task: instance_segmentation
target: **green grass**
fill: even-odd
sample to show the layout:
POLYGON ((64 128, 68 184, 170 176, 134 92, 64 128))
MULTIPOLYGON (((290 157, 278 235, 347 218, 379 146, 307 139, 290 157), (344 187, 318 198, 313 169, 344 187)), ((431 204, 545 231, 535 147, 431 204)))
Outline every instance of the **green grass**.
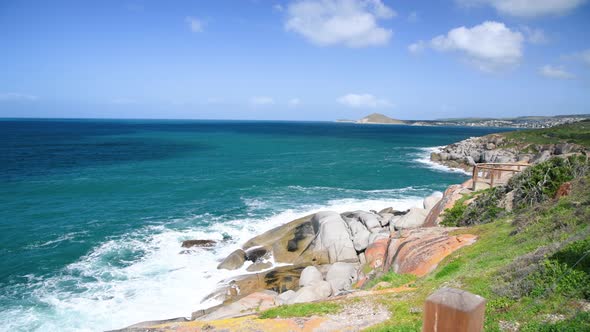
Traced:
POLYGON ((436 290, 444 286, 460 288, 482 296, 487 299, 484 327, 486 331, 501 331, 499 322, 518 323, 522 331, 589 331, 588 313, 580 313, 579 306, 584 296, 582 290, 589 275, 583 274, 589 261, 584 260, 572 270, 573 265, 588 248, 590 235, 590 176, 583 181, 576 182, 571 196, 563 197, 559 201, 549 200, 519 212, 520 219, 516 223, 511 215, 492 222, 459 230, 455 233, 470 233, 480 237, 477 242, 450 255, 442 261, 434 272, 414 281, 415 291, 396 294, 384 294, 374 299, 390 309, 392 316, 388 321, 368 329, 372 332, 391 331, 420 331, 422 323, 421 309, 427 297, 436 290), (534 256, 538 248, 552 248, 560 243, 564 244, 545 255, 534 256), (531 286, 534 292, 524 291, 517 295, 506 291, 524 286, 531 286), (565 320, 550 324, 546 318, 548 314, 564 316, 565 320), (527 275, 526 267, 535 267, 527 275), (550 261, 548 269, 542 267, 550 261), (521 279, 516 278, 511 272, 516 273, 521 279))
POLYGON ((392 288, 399 287, 410 283, 416 280, 416 276, 409 274, 398 274, 394 272, 389 272, 382 275, 372 280, 368 283, 367 288, 372 288, 377 284, 381 282, 386 282, 390 284, 392 288))
POLYGON ((261 313, 259 317, 263 319, 275 318, 306 317, 306 316, 321 315, 337 313, 342 309, 342 305, 337 303, 329 302, 319 302, 315 303, 305 303, 281 306, 269 309, 261 313))
POLYGON ((526 144, 542 144, 569 143, 575 143, 586 147, 590 147, 590 123, 589 119, 584 121, 562 125, 551 128, 543 129, 538 129, 517 131, 503 134, 510 140, 526 144))

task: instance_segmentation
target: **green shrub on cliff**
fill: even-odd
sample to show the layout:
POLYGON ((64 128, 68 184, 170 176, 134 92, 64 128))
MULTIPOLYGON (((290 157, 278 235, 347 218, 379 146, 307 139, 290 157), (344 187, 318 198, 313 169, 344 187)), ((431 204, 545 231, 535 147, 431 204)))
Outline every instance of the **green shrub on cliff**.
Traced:
POLYGON ((590 161, 588 157, 579 155, 564 158, 553 158, 528 168, 521 173, 513 177, 509 182, 507 186, 507 191, 514 191, 514 206, 517 208, 522 208, 526 206, 530 206, 548 199, 553 198, 559 187, 564 183, 576 178, 584 177, 590 170, 590 161))
POLYGON ((445 226, 468 226, 486 223, 493 221, 502 216, 506 213, 505 209, 499 207, 500 201, 505 195, 505 187, 496 187, 477 193, 474 201, 467 205, 466 202, 474 196, 467 195, 458 200, 451 209, 446 210, 443 215, 443 221, 441 224, 445 226))

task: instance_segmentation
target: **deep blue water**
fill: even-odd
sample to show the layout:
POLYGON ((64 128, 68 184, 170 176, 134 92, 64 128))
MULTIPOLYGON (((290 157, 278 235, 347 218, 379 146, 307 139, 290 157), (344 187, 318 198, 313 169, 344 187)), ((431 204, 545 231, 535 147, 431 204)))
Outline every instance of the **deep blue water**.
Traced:
POLYGON ((142 320, 188 315, 223 275, 214 268, 217 260, 249 237, 271 227, 318 209, 377 209, 388 206, 410 207, 432 192, 465 180, 465 175, 435 168, 423 161, 428 154, 425 148, 444 145, 472 136, 478 136, 498 131, 490 128, 388 126, 368 126, 340 123, 142 120, 0 120, 0 307, 0 329, 30 331, 102 330, 121 327, 142 320), (225 235, 233 239, 215 250, 189 255, 178 255, 180 241, 194 237, 220 239, 225 235))

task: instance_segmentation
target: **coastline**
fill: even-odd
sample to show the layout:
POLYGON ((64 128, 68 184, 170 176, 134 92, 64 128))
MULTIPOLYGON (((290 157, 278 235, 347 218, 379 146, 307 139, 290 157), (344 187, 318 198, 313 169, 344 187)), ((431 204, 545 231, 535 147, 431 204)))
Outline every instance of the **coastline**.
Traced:
MULTIPOLYGON (((388 208, 398 210, 409 212, 413 209, 421 209, 427 197, 416 197, 390 201, 376 201, 350 202, 340 202, 327 207, 319 207, 315 209, 297 212, 292 212, 288 217, 284 215, 276 217, 273 222, 265 222, 263 228, 257 227, 256 233, 250 233, 250 238, 243 236, 233 241, 231 246, 227 246, 223 252, 227 254, 232 250, 242 247, 244 243, 261 236, 266 232, 284 227, 293 221, 284 222, 287 220, 297 220, 303 217, 313 215, 320 212, 328 210, 343 213, 356 210, 361 211, 375 211, 384 210, 388 208)), ((230 271, 225 271, 224 278, 216 283, 218 289, 231 286, 229 280, 251 276, 263 275, 268 272, 272 272, 278 268, 290 268, 296 265, 289 263, 277 262, 272 255, 265 261, 271 263, 270 267, 265 268, 255 271, 247 271, 256 263, 245 261, 240 268, 230 271)), ((200 319, 199 315, 209 315, 216 310, 221 310, 228 307, 231 302, 227 302, 227 298, 220 298, 216 299, 212 296, 209 300, 205 297, 204 301, 189 309, 196 310, 193 314, 191 320, 200 319)), ((432 151, 439 151, 442 147, 438 147, 433 147, 421 148, 422 152, 414 161, 423 165, 430 169, 442 172, 457 173, 467 175, 468 173, 460 169, 455 169, 427 159, 432 151)), ((441 202, 443 195, 435 192, 434 195, 440 195, 436 202, 441 202)), ((450 184, 449 189, 457 184, 450 184)), ((142 326, 140 325, 131 325, 132 331, 134 326, 142 326)), ((429 217, 424 215, 424 221, 429 217)), ((440 212, 438 210, 435 220, 440 212)), ((383 253, 384 257, 388 254, 383 253)), ((166 319, 170 319, 169 315, 166 319)))

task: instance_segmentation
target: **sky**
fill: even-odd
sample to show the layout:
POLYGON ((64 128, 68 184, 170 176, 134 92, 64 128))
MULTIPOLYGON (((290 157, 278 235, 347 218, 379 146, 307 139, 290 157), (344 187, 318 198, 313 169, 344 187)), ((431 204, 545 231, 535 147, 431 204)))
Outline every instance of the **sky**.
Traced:
POLYGON ((0 117, 225 119, 313 120, 355 119, 374 112, 402 119, 432 119, 454 117, 502 117, 590 113, 590 0, 284 0, 184 0, 166 1, 146 0, 54 1, 1 0, 0 5, 0 117))

